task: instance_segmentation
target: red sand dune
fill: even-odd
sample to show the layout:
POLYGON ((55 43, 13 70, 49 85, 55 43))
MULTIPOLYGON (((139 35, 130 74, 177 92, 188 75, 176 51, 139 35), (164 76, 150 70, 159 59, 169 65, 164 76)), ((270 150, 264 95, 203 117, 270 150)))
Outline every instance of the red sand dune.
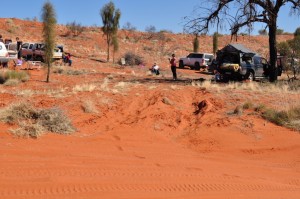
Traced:
MULTIPOLYGON (((212 76, 189 70, 178 70, 180 81, 171 81, 171 73, 165 60, 160 62, 163 67, 162 76, 147 76, 147 68, 133 67, 121 68, 110 63, 105 64, 89 60, 87 53, 80 58, 74 57, 74 70, 86 70, 85 74, 77 75, 51 74, 50 83, 45 83, 45 71, 29 70, 31 77, 29 81, 13 86, 0 85, 0 110, 20 101, 29 103, 38 108, 58 107, 64 110, 78 131, 70 135, 46 134, 36 139, 15 138, 9 131, 17 127, 0 121, 0 198, 6 199, 63 198, 138 198, 206 198, 210 199, 229 198, 251 199, 255 198, 268 199, 298 199, 300 195, 300 133, 263 120, 254 110, 246 110, 240 115, 230 114, 237 105, 241 105, 252 99, 254 105, 263 104, 274 108, 282 107, 284 103, 291 103, 299 101, 299 93, 295 92, 267 91, 261 92, 256 90, 227 88, 225 84, 216 88, 192 86, 191 79, 202 78, 209 80, 212 76), (82 107, 85 102, 94 104, 94 112, 84 112, 82 107), (90 89, 83 89, 87 84, 90 89)), ((67 49, 76 51, 68 45, 72 43, 71 39, 58 37, 67 45, 67 49)), ((26 23, 17 19, 14 23, 26 23)), ((89 41, 92 50, 93 42, 89 41)))

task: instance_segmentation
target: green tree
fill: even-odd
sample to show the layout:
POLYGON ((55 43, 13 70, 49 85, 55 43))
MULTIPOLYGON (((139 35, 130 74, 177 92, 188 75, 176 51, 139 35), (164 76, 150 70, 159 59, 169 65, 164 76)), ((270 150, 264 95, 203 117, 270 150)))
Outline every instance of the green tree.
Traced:
POLYGON ((117 35, 115 34, 113 37, 112 41, 113 45, 113 63, 115 63, 115 51, 116 53, 119 49, 119 44, 117 35))
POLYGON ((277 35, 282 35, 284 32, 284 30, 282 29, 277 29, 276 32, 277 35))
POLYGON ((218 32, 215 32, 213 36, 213 53, 215 56, 218 48, 218 36, 219 36, 218 32))
POLYGON ((45 45, 45 62, 47 66, 47 75, 46 82, 49 82, 50 74, 50 69, 53 56, 54 49, 55 45, 55 32, 56 20, 56 16, 54 8, 50 2, 48 0, 43 6, 42 12, 43 28, 43 38, 45 45))
POLYGON ((100 10, 100 14, 102 18, 103 25, 102 29, 105 35, 106 35, 107 43, 107 61, 109 61, 110 55, 110 45, 112 45, 112 40, 114 35, 116 35, 119 27, 119 22, 121 15, 121 13, 119 9, 115 9, 115 6, 113 2, 110 2, 103 6, 104 7, 100 10))
POLYGON ((198 34, 195 34, 195 37, 193 41, 193 51, 195 52, 199 52, 199 45, 198 34))
POLYGON ((300 27, 299 27, 295 30, 294 35, 296 37, 300 36, 300 27))
POLYGON ((284 41, 279 43, 278 42, 277 46, 279 54, 283 56, 288 56, 290 53, 290 44, 289 46, 288 42, 284 41))

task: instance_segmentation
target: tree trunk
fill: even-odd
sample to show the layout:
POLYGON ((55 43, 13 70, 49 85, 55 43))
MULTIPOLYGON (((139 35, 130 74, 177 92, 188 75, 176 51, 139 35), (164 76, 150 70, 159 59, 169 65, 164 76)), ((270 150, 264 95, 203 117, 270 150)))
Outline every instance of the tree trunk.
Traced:
POLYGON ((272 18, 274 19, 270 19, 271 23, 270 25, 269 23, 269 43, 270 61, 270 71, 269 78, 270 82, 273 82, 277 80, 277 54, 276 39, 277 21, 277 17, 272 18))
POLYGON ((110 56, 110 45, 111 41, 110 40, 110 36, 108 34, 110 33, 107 33, 107 62, 109 62, 110 56))
POLYGON ((50 66, 51 66, 49 62, 48 64, 47 75, 46 82, 49 83, 50 73, 50 66))

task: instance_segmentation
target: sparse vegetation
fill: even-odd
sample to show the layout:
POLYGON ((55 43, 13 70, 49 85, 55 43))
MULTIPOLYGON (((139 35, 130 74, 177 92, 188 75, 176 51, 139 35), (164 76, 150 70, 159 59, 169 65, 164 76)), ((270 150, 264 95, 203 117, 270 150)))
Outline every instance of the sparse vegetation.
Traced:
POLYGON ((73 34, 71 35, 75 36, 78 36, 84 31, 85 27, 84 27, 79 23, 76 22, 76 21, 72 21, 74 22, 68 23, 67 22, 66 26, 68 30, 67 35, 73 34))
POLYGON ((28 73, 27 73, 23 71, 7 70, 5 72, 1 72, 0 75, 0 84, 10 85, 14 85, 18 82, 23 82, 28 81, 29 77, 28 73))
POLYGON ((126 64, 130 66, 132 66, 142 64, 144 63, 144 61, 143 57, 142 57, 131 52, 127 52, 124 56, 126 64))
POLYGON ((17 103, 19 104, 14 104, 7 108, 2 110, 0 113, 0 120, 11 124, 15 124, 20 125, 18 129, 12 131, 16 136, 21 137, 29 137, 36 138, 41 135, 45 132, 49 131, 50 132, 62 134, 69 134, 75 131, 74 127, 72 126, 71 122, 68 117, 64 114, 62 110, 58 108, 42 109, 38 109, 32 106, 27 103, 17 103))
POLYGON ((244 103, 242 107, 244 110, 253 108, 253 106, 252 102, 247 102, 245 103, 244 103))
POLYGON ((264 118, 269 121, 278 125, 283 126, 300 131, 300 106, 296 106, 296 107, 289 108, 288 110, 282 110, 280 111, 272 109, 265 109, 262 113, 263 118, 264 118))
POLYGON ((243 107, 241 106, 236 106, 236 107, 233 112, 234 114, 238 115, 242 115, 243 111, 243 107))
POLYGON ((85 100, 82 105, 82 108, 85 113, 96 113, 98 112, 94 102, 91 100, 85 100))
POLYGON ((57 74, 72 75, 80 75, 88 73, 84 70, 79 70, 69 68, 71 67, 60 66, 56 66, 58 67, 53 67, 52 70, 52 72, 57 74))

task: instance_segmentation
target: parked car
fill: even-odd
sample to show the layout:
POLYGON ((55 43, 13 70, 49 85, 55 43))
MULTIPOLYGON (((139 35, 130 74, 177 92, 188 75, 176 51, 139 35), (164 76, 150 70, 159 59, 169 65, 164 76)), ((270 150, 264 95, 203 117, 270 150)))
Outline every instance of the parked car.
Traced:
MULTIPOLYGON (((41 61, 43 62, 45 59, 45 45, 42 43, 32 43, 28 42, 30 43, 24 43, 22 46, 22 58, 23 56, 26 60, 41 61)), ((62 45, 59 45, 54 48, 53 56, 53 60, 63 59, 62 58, 63 53, 62 50, 63 49, 62 45)))
POLYGON ((210 66, 211 61, 213 60, 214 56, 213 54, 205 53, 190 53, 187 57, 183 58, 180 58, 179 63, 179 68, 184 68, 184 66, 189 66, 191 69, 200 70, 200 68, 206 68, 209 64, 210 66))
MULTIPOLYGON (((269 77, 270 71, 270 65, 267 60, 263 57, 239 44, 229 44, 222 49, 217 52, 217 56, 216 60, 217 64, 217 69, 218 73, 220 73, 222 78, 227 80, 228 79, 232 79, 241 80, 245 79, 254 80, 258 77, 269 77)), ((282 65, 278 64, 278 76, 281 76, 282 70, 282 65)), ((279 61, 276 63, 282 63, 279 61)))
POLYGON ((4 43, 2 42, 0 42, 0 66, 3 65, 1 66, 6 67, 9 61, 9 55, 4 43))

